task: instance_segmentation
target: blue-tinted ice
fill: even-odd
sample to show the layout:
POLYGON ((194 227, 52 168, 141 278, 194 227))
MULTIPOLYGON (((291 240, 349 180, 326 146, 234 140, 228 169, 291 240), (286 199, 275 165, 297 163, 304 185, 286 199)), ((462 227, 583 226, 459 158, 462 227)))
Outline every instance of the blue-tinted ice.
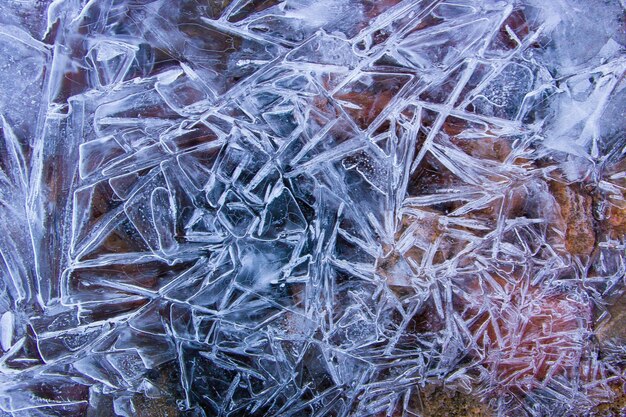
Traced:
POLYGON ((465 392, 501 416, 582 416, 600 402, 611 401, 622 381, 626 356, 618 321, 626 272, 626 143, 624 115, 626 58, 623 1, 577 0, 4 0, 0 10, 0 416, 225 416, 428 416, 428 387, 465 392))

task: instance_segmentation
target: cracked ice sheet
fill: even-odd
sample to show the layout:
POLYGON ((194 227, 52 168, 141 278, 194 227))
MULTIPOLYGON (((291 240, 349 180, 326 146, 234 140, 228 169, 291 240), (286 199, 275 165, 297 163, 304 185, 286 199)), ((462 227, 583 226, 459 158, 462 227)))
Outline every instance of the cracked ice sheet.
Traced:
POLYGON ((624 371, 624 344, 615 330, 624 291, 626 215, 626 140, 624 136, 624 6, 617 1, 482 1, 460 0, 207 1, 9 0, 0 6, 0 411, 6 416, 433 416, 432 389, 479 401, 482 415, 584 415, 599 403, 613 401, 624 371))

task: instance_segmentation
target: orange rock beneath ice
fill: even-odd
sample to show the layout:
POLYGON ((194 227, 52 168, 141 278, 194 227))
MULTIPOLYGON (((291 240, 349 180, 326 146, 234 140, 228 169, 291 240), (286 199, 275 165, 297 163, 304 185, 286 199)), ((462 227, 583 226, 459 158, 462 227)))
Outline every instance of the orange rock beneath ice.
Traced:
POLYGON ((575 293, 535 287, 521 288, 523 284, 506 282, 495 276, 491 285, 484 281, 471 291, 482 291, 481 295, 474 294, 471 298, 482 299, 482 304, 472 306, 464 311, 464 318, 469 321, 476 356, 485 370, 483 378, 487 383, 487 391, 494 396, 507 393, 524 394, 546 385, 556 377, 564 377, 571 381, 580 377, 579 367, 583 353, 583 341, 589 334, 592 317, 591 305, 586 298, 575 293))

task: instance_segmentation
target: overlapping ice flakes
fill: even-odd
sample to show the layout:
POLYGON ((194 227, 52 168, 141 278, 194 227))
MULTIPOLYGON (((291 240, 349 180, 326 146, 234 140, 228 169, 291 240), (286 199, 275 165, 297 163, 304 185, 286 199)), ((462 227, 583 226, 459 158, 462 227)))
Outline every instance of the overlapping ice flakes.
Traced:
POLYGON ((443 384, 487 402, 498 415, 582 415, 598 402, 612 400, 610 385, 623 379, 623 343, 609 340, 602 327, 624 285, 626 228, 624 106, 624 6, 616 1, 561 1, 383 0, 284 1, 114 0, 27 2, 11 0, 0 6, 0 244, 2 284, 0 295, 0 411, 7 416, 428 416, 426 387, 443 384))

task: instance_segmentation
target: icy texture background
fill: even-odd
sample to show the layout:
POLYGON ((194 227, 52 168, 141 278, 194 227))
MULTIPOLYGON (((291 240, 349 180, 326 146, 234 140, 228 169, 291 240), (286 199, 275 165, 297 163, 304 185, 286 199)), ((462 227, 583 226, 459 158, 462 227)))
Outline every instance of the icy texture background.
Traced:
POLYGON ((624 345, 603 334, 601 324, 611 320, 610 306, 623 291, 625 271, 626 185, 624 3, 606 0, 405 0, 3 0, 0 5, 0 416, 425 416, 422 391, 433 384, 465 392, 489 404, 499 415, 581 415, 614 395, 610 387, 622 379, 624 345))

